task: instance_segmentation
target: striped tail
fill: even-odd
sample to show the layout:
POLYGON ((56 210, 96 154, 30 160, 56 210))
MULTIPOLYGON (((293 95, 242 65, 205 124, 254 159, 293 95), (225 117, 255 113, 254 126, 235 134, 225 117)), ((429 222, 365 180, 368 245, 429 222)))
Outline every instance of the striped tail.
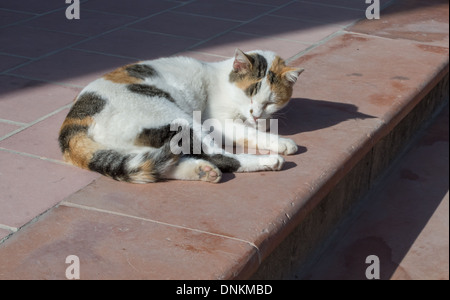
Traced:
POLYGON ((81 120, 76 120, 67 118, 61 128, 59 136, 59 144, 65 161, 82 168, 95 171, 116 180, 134 183, 146 183, 155 182, 161 179, 163 174, 173 165, 178 161, 179 156, 173 154, 168 143, 157 149, 142 147, 142 150, 133 149, 129 151, 109 149, 98 143, 88 136, 88 129, 91 122, 86 122, 88 118, 81 120))

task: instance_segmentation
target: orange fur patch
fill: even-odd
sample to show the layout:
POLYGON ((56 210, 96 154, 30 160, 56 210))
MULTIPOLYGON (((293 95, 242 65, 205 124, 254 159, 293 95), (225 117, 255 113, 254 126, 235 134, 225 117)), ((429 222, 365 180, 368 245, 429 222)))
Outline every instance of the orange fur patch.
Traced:
POLYGON ((253 80, 255 79, 248 77, 246 77, 241 80, 236 82, 235 81, 236 86, 245 91, 246 90, 252 85, 258 82, 260 80, 253 80))
POLYGON ((277 74, 281 74, 286 66, 285 62, 281 57, 277 56, 274 60, 270 69, 270 71, 271 71, 277 74))
POLYGON ((289 82, 286 77, 286 73, 296 68, 286 66, 285 61, 281 57, 277 56, 273 62, 269 72, 273 72, 276 79, 271 85, 271 89, 277 96, 279 106, 280 105, 284 105, 288 101, 289 101, 292 95, 293 91, 292 86, 289 82))
POLYGON ((85 169, 89 169, 89 164, 95 152, 101 149, 100 145, 88 137, 84 133, 80 133, 71 138, 69 143, 70 147, 70 150, 65 152, 63 157, 67 162, 85 169))
POLYGON ((111 81, 115 83, 124 84, 133 84, 140 83, 143 81, 140 79, 129 75, 129 74, 126 69, 126 68, 130 66, 131 65, 127 65, 122 67, 121 67, 103 76, 104 79, 111 81))
POLYGON ((138 172, 131 174, 129 174, 129 178, 130 178, 129 182, 138 183, 143 183, 156 182, 157 180, 158 179, 153 176, 152 170, 154 169, 154 162, 151 160, 146 160, 140 165, 139 170, 138 172))
MULTIPOLYGON (((64 160, 72 164, 80 167, 85 169, 89 169, 88 167, 89 163, 92 158, 93 154, 101 148, 100 145, 87 136, 85 132, 80 132, 70 137, 69 143, 69 147, 63 154, 64 160)), ((78 126, 88 127, 92 125, 93 121, 93 117, 87 117, 83 119, 66 118, 62 125, 61 129, 73 127, 78 126)))

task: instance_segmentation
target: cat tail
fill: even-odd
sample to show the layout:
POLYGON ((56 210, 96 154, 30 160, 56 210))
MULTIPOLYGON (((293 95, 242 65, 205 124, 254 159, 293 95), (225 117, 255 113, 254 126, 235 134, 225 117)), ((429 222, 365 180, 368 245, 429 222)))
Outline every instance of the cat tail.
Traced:
POLYGON ((173 154, 168 143, 157 149, 148 147, 135 148, 127 150, 110 149, 98 143, 88 136, 86 127, 78 125, 62 125, 59 137, 59 142, 65 161, 82 168, 94 171, 119 181, 123 181, 133 183, 147 183, 159 181, 172 165, 176 164, 181 156, 173 154))

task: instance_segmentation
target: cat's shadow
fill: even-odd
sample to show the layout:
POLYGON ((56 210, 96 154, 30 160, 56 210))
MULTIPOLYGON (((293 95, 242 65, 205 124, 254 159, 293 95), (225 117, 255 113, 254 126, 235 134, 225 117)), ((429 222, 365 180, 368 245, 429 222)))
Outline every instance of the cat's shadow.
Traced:
MULTIPOLYGON (((287 135, 294 135, 303 132, 310 132, 334 126, 342 122, 353 119, 368 119, 376 117, 359 112, 357 106, 352 104, 341 103, 303 98, 293 98, 287 107, 282 110, 277 114, 278 124, 278 134, 282 136, 287 135)), ((288 156, 281 172, 297 167, 296 163, 290 160, 288 156)), ((224 173, 222 178, 221 183, 227 182, 235 178, 234 173, 224 173)), ((294 155, 299 155, 308 151, 307 147, 298 144, 298 151, 294 155)))
MULTIPOLYGON (((330 101, 301 98, 293 98, 288 105, 277 114, 278 124, 279 125, 278 132, 279 135, 294 135, 303 132, 309 132, 331 127, 345 121, 353 119, 361 119, 376 118, 376 117, 359 112, 357 106, 352 104, 331 102, 330 101)), ((306 151, 300 147, 299 151, 295 154, 300 154, 306 151)))

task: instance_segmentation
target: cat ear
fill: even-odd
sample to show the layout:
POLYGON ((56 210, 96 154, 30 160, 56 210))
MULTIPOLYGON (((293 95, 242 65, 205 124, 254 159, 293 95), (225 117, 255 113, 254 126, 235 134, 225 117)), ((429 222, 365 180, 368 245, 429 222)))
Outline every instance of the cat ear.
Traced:
POLYGON ((283 75, 292 85, 296 83, 297 80, 301 73, 303 73, 305 69, 304 68, 286 67, 284 71, 283 69, 283 75))
POLYGON ((235 52, 235 61, 234 59, 233 67, 234 71, 239 72, 250 70, 252 65, 251 58, 242 51, 240 49, 236 49, 235 52))

